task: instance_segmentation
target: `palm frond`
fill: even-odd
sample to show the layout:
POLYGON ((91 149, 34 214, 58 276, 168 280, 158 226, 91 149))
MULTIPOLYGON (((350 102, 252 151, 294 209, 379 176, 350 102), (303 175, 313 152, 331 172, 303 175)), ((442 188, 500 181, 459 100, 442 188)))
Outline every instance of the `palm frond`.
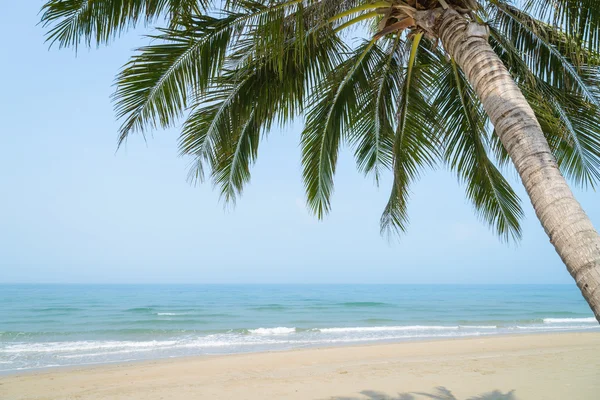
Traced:
POLYGON ((486 149, 488 118, 475 93, 454 61, 444 62, 443 56, 440 56, 437 65, 442 68, 437 71, 438 85, 433 102, 433 107, 439 114, 440 121, 444 121, 442 127, 445 133, 445 159, 451 169, 456 172, 460 180, 466 184, 466 195, 471 201, 478 215, 503 239, 518 239, 522 236, 519 221, 523 215, 520 200, 511 187, 489 158, 486 149))
POLYGON ((396 102, 400 94, 400 89, 403 78, 403 64, 401 48, 404 43, 399 34, 394 39, 390 40, 385 50, 380 54, 371 74, 366 92, 358 95, 364 105, 359 112, 355 114, 349 137, 351 143, 355 148, 355 157, 357 161, 357 168, 365 174, 373 173, 376 183, 378 183, 382 169, 392 169, 393 153, 394 131, 397 107, 396 102))
POLYGON ((412 182, 418 178, 421 171, 424 167, 433 166, 438 155, 439 144, 433 124, 435 119, 428 101, 431 95, 430 89, 433 87, 434 77, 429 74, 430 70, 429 66, 433 60, 428 48, 423 45, 426 41, 421 34, 417 34, 407 42, 409 50, 401 88, 401 96, 398 103, 397 122, 393 148, 393 184, 389 200, 380 219, 381 233, 390 236, 394 234, 400 234, 405 231, 408 221, 407 207, 409 198, 409 189, 412 182))
MULTIPOLYGON (((599 155, 600 149, 597 145, 600 141, 600 110, 595 101, 589 101, 591 96, 598 99, 598 86, 587 85, 589 93, 581 90, 571 90, 567 87, 557 87, 538 76, 528 66, 521 53, 506 36, 492 27, 490 41, 495 51, 509 69, 533 109, 563 174, 576 184, 583 186, 595 186, 599 181, 599 155)), ((577 78, 591 83, 596 69, 580 66, 577 78)), ((499 160, 504 163, 508 161, 508 155, 497 139, 492 145, 499 160)))
POLYGON ((599 69, 600 53, 584 49, 574 44, 572 40, 562 32, 558 32, 551 26, 500 0, 495 0, 495 16, 490 22, 495 31, 495 36, 510 44, 524 62, 529 71, 541 80, 559 89, 580 93, 591 103, 600 106, 600 98, 597 93, 600 83, 599 69), (597 73, 583 73, 590 68, 597 73))
POLYGON ((221 188, 221 195, 225 202, 235 202, 236 197, 242 192, 244 186, 250 179, 250 166, 256 159, 260 137, 260 127, 255 119, 255 111, 252 109, 249 116, 243 120, 241 115, 232 115, 230 121, 231 132, 235 132, 226 137, 228 140, 220 145, 217 152, 217 158, 215 168, 213 172, 213 180, 215 185, 221 188))
POLYGON ((358 107, 357 87, 368 85, 368 77, 372 69, 375 50, 375 40, 364 42, 354 50, 346 60, 327 76, 323 83, 313 93, 315 99, 306 116, 306 125, 301 135, 303 174, 308 204, 311 210, 321 219, 330 209, 330 198, 333 188, 333 176, 335 171, 340 141, 351 125, 353 120, 353 114, 360 111, 358 107))
POLYGON ((117 89, 115 96, 117 118, 124 119, 118 144, 124 141, 131 132, 144 132, 147 125, 153 128, 157 126, 168 127, 179 117, 188 106, 190 92, 201 92, 207 87, 211 78, 219 73, 224 62, 226 53, 234 32, 239 26, 241 15, 230 15, 224 18, 201 16, 194 18, 194 29, 163 29, 162 34, 152 37, 162 43, 141 48, 124 67, 117 79, 117 89))
POLYGON ((600 181, 600 109, 588 103, 584 98, 574 93, 566 93, 551 87, 540 85, 536 87, 524 86, 522 90, 534 110, 560 168, 562 173, 575 184, 584 187, 595 187, 600 181))
POLYGON ((252 3, 255 10, 259 10, 258 18, 248 21, 247 28, 246 41, 251 42, 253 51, 256 57, 262 57, 268 54, 268 61, 278 68, 279 74, 283 73, 283 66, 287 63, 294 63, 302 61, 302 49, 306 44, 306 40, 295 40, 299 38, 317 38, 316 34, 321 31, 331 31, 336 25, 330 23, 330 18, 341 10, 360 2, 360 0, 290 0, 279 3, 263 5, 252 3), (296 47, 295 58, 288 58, 290 53, 285 50, 291 41, 296 47))
POLYGON ((180 140, 181 154, 193 156, 195 160, 190 171, 191 178, 202 179, 205 165, 209 165, 214 184, 220 188, 225 201, 234 201, 250 177, 248 168, 254 161, 261 132, 268 133, 275 121, 283 125, 301 111, 305 100, 305 94, 313 80, 319 80, 338 64, 339 52, 345 48, 331 30, 329 29, 307 34, 304 38, 294 37, 283 50, 287 53, 286 59, 297 59, 295 63, 287 62, 282 75, 266 54, 259 55, 247 48, 246 58, 237 63, 237 68, 214 80, 209 88, 198 100, 193 111, 185 123, 180 140), (299 47, 295 44, 295 40, 304 40, 304 45, 299 47))
POLYGON ((558 30, 562 31, 578 43, 581 48, 585 47, 596 52, 600 52, 600 3, 595 0, 525 0, 525 10, 531 12, 535 17, 552 25, 558 30))
MULTIPOLYGON (((225 148, 224 144, 232 132, 231 119, 243 110, 235 109, 240 106, 238 99, 248 81, 248 79, 228 85, 223 84, 220 88, 213 88, 204 94, 203 101, 199 102, 184 123, 180 137, 179 144, 181 155, 194 155, 194 161, 190 170, 189 176, 191 180, 203 181, 205 176, 205 163, 212 171, 216 170, 218 161, 223 166, 223 156, 219 157, 216 149, 220 146, 225 148)), ((237 118, 241 119, 238 114, 237 118)))
POLYGON ((72 47, 77 48, 81 41, 89 47, 92 43, 101 44, 106 43, 128 29, 134 27, 140 22, 146 23, 154 21, 160 16, 164 16, 167 20, 169 25, 175 24, 194 14, 199 14, 208 5, 204 1, 188 0, 49 0, 42 7, 42 13, 41 22, 44 27, 50 27, 46 38, 51 44, 58 43, 59 47, 72 47))
MULTIPOLYGON (((237 13, 227 13, 224 17, 196 16, 190 17, 190 27, 161 30, 161 35, 151 36, 161 43, 142 48, 125 66, 117 79, 116 106, 117 116, 124 119, 121 129, 120 143, 131 133, 137 131, 143 132, 148 127, 168 127, 179 117, 189 105, 189 96, 200 96, 212 80, 225 69, 225 61, 234 68, 239 68, 241 63, 251 63, 258 59, 276 66, 281 76, 284 65, 302 61, 299 53, 305 45, 306 38, 297 30, 304 25, 298 19, 289 17, 302 10, 302 0, 286 0, 267 7, 251 3, 249 8, 238 7, 241 11, 237 13), (284 59, 291 54, 287 49, 292 41, 299 51, 293 54, 299 59, 284 59)), ((308 35, 309 39, 316 40, 316 35, 308 35)))

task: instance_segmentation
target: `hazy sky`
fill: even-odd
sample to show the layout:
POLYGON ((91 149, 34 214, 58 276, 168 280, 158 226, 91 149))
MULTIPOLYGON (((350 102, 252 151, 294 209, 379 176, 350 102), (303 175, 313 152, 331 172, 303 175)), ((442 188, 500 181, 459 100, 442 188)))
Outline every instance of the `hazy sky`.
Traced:
MULTIPOLYGON (((283 131, 274 130, 261 147, 252 180, 234 210, 225 210, 209 183, 195 188, 186 183, 187 161, 177 156, 177 129, 155 132, 146 144, 141 137, 132 137, 124 148, 116 152, 117 127, 110 99, 115 74, 127 60, 133 48, 145 42, 134 32, 99 50, 48 50, 41 27, 37 25, 41 1, 2 1, 0 20, 2 93, 0 108, 0 282, 79 282, 108 283, 132 282, 233 283, 568 283, 572 280, 545 236, 519 183, 515 183, 526 210, 523 239, 519 245, 504 245, 475 217, 455 177, 446 171, 429 172, 413 189, 410 230, 402 240, 391 243, 379 235, 379 217, 388 197, 389 179, 378 190, 370 179, 357 173, 349 150, 341 155, 331 216, 320 222, 306 212, 301 175, 299 140, 300 123, 283 131)), ((596 226, 600 226, 600 194, 576 192, 596 226)))

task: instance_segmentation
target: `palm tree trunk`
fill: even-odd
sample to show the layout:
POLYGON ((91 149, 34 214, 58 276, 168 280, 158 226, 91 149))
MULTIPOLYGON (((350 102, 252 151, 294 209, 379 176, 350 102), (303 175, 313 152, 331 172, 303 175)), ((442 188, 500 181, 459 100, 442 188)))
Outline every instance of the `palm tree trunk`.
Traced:
POLYGON ((476 92, 492 122, 501 141, 511 158, 520 176, 540 221, 555 248, 595 314, 596 319, 600 322, 600 237, 571 191, 560 171, 533 111, 509 73, 488 43, 488 28, 469 21, 451 8, 436 16, 433 28, 437 37, 441 39, 445 49, 455 60, 476 92))

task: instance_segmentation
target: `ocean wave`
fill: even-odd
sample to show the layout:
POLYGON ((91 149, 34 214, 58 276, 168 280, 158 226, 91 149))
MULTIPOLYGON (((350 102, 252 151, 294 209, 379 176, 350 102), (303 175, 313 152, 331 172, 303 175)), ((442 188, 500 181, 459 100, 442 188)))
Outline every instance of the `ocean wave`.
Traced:
POLYGON ((498 329, 498 326, 494 325, 459 325, 460 328, 465 329, 486 329, 484 330, 493 329, 498 329))
POLYGON ((252 334, 263 335, 285 335, 296 332, 296 328, 295 327, 291 328, 285 327, 278 327, 274 328, 265 328, 249 329, 248 332, 252 334))
POLYGON ((381 307, 392 306, 391 304, 382 302, 345 302, 341 303, 338 303, 339 306, 348 307, 381 307))
POLYGON ((192 340, 164 340, 142 341, 87 341, 65 342, 56 342, 33 344, 22 344, 10 346, 4 349, 0 349, 0 353, 17 354, 48 353, 54 357, 67 359, 78 358, 84 358, 108 355, 151 352, 155 351, 179 349, 192 348, 202 348, 232 346, 242 344, 232 340, 216 340, 209 336, 192 340))
POLYGON ((154 315, 161 316, 174 316, 189 315, 189 313, 184 313, 166 312, 158 312, 154 315))
POLYGON ((263 305, 249 308, 250 310, 259 311, 280 311, 288 309, 289 308, 285 306, 280 304, 265 304, 267 305, 263 305))
POLYGON ((394 320, 386 318, 369 318, 362 321, 363 322, 367 322, 365 323, 372 324, 385 323, 398 322, 394 320))
POLYGON ((31 308, 30 311, 35 312, 56 312, 54 311, 63 312, 67 312, 80 311, 83 309, 75 307, 57 306, 58 307, 53 307, 35 308, 31 308))
POLYGON ((415 325, 410 326, 385 326, 365 327, 323 328, 319 328, 319 331, 323 333, 340 333, 363 332, 375 332, 398 331, 427 331, 431 330, 435 331, 444 330, 458 330, 460 326, 435 326, 415 325))
POLYGON ((210 313, 206 314, 202 313, 203 314, 199 314, 199 316, 204 317, 238 317, 238 315, 237 314, 227 313, 210 313))
POLYGON ((599 328, 598 326, 594 325, 554 325, 538 326, 528 326, 516 325, 518 326, 513 326, 506 328, 509 329, 527 330, 536 331, 544 331, 548 332, 557 331, 568 331, 591 330, 595 330, 599 328))
POLYGON ((549 313, 552 317, 563 317, 565 318, 572 315, 579 315, 581 314, 576 312, 562 311, 548 313, 547 311, 535 311, 530 313, 532 314, 530 315, 536 315, 548 317, 549 313))
MULTIPOLYGON (((0 344, 14 342, 18 340, 34 340, 38 339, 47 341, 52 338, 62 338, 90 336, 90 335, 97 336, 101 335, 110 337, 113 336, 119 337, 145 335, 167 335, 171 336, 182 335, 199 335, 206 334, 207 330, 191 329, 164 329, 153 327, 147 328, 134 328, 112 329, 80 330, 66 332, 46 331, 32 332, 18 331, 0 332, 0 344)), ((169 325, 165 323, 162 325, 169 325)))
POLYGON ((136 313, 149 313, 153 311, 154 311, 154 307, 133 307, 135 308, 131 308, 124 310, 125 312, 136 313))
POLYGON ((152 340, 154 341, 87 341, 55 342, 25 343, 8 345, 1 349, 0 352, 7 353, 55 353, 81 351, 104 349, 127 348, 150 348, 160 346, 171 346, 177 343, 177 340, 165 341, 152 340))
MULTIPOLYGON (((203 337, 176 340, 148 341, 85 341, 41 343, 25 343, 9 346, 0 350, 0 354, 12 354, 25 355, 25 357, 35 357, 34 353, 48 354, 55 359, 79 359, 122 354, 143 353, 190 349, 229 348, 233 351, 239 347, 268 346, 263 348, 272 348, 279 345, 324 345, 342 343, 352 343, 371 342, 375 339, 366 336, 306 337, 295 340, 274 336, 265 337, 261 336, 208 335, 203 337)), ((485 335, 490 333, 476 332, 437 332, 423 333, 414 332, 400 336, 389 333, 378 337, 377 340, 388 340, 425 338, 430 337, 464 337, 485 335)))
MULTIPOLYGON (((50 359, 44 358, 34 363, 15 366, 11 366, 0 371, 12 371, 60 366, 103 364, 101 363, 121 362, 152 358, 160 358, 196 354, 210 354, 210 348, 218 354, 226 354, 250 351, 257 346, 269 346, 261 349, 288 349, 293 347, 291 340, 271 339, 267 342, 252 340, 244 340, 240 337, 236 340, 227 340, 206 337, 194 340, 178 342, 172 345, 166 342, 142 342, 129 342, 130 348, 119 347, 113 348, 107 348, 101 345, 95 347, 99 352, 84 348, 82 353, 66 353, 51 355, 53 362, 47 363, 50 359), (140 347, 133 347, 136 343, 140 347)), ((358 343, 373 342, 372 338, 343 338, 337 338, 314 340, 307 339, 294 341, 293 344, 304 346, 335 345, 358 343)), ((451 333, 445 332, 426 336, 419 334, 404 335, 404 339, 416 339, 424 337, 470 337, 488 334, 482 333, 451 333)), ((385 341, 396 340, 398 336, 386 335, 377 339, 385 341)), ((123 343, 114 342, 113 344, 123 345, 123 343)), ((255 339, 262 337, 258 335, 255 339)))
POLYGON ((320 328, 300 327, 263 327, 252 329, 239 329, 215 332, 199 331, 175 331, 167 337, 150 337, 126 340, 111 340, 104 338, 100 340, 47 341, 43 342, 22 341, 16 342, 0 342, 0 359, 14 361, 10 364, 4 363, 8 369, 15 370, 22 367, 36 368, 58 362, 62 365, 147 359, 202 354, 226 354, 244 352, 280 350, 311 346, 329 346, 394 341, 463 337, 481 337, 513 333, 557 332, 573 330, 581 331, 595 329, 599 327, 584 322, 569 324, 542 324, 540 319, 535 323, 517 323, 507 326, 501 324, 493 325, 488 321, 478 326, 474 320, 472 325, 468 325, 468 321, 455 325, 425 325, 369 326, 320 328))
POLYGON ((587 318, 544 318, 543 321, 545 324, 574 323, 597 323, 597 321, 594 317, 591 317, 587 318))
MULTIPOLYGON (((181 325, 187 324, 194 325, 205 325, 210 323, 210 321, 203 319, 197 318, 191 317, 193 318, 177 319, 172 319, 158 318, 159 316, 154 317, 150 317, 147 319, 140 319, 132 321, 127 322, 128 325, 137 326, 160 327, 167 326, 173 326, 174 324, 181 325)), ((113 325, 121 325, 119 322, 113 325)))

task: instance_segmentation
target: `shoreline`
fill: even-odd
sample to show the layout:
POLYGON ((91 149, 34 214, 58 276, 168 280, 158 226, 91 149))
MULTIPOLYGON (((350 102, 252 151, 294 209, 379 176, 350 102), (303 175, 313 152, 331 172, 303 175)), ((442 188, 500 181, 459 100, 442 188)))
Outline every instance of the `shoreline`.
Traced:
POLYGON ((35 285, 31 287, 10 286, 2 293, 8 301, 3 319, 0 347, 0 375, 62 367, 99 365, 175 357, 289 350, 295 348, 311 348, 444 339, 454 337, 476 337, 490 334, 507 335, 531 333, 600 330, 598 323, 591 315, 576 286, 536 285, 523 289, 521 285, 408 285, 401 287, 390 285, 376 289, 367 285, 307 286, 195 286, 190 287, 141 285, 137 288, 108 286, 94 288, 78 285, 61 288, 35 285))
POLYGON ((214 399, 261 399, 267 393, 277 393, 280 398, 307 399, 368 399, 360 391, 374 390, 391 396, 416 391, 434 394, 437 387, 444 387, 453 392, 458 400, 498 390, 505 394, 513 390, 516 397, 497 397, 501 399, 586 399, 600 392, 600 332, 553 333, 535 334, 499 335, 323 347, 221 355, 194 356, 81 366, 74 366, 22 371, 0 376, 0 397, 14 400, 75 398, 80 399, 145 399, 175 398, 185 400, 207 396, 214 399))
POLYGON ((553 331, 525 332, 521 333, 505 333, 483 334, 468 336, 431 337, 384 340, 325 345, 319 344, 280 349, 236 352, 232 353, 221 353, 197 354, 126 360, 50 366, 44 367, 15 370, 0 371, 0 380, 5 377, 9 377, 58 372, 68 372, 106 367, 132 366, 146 364, 175 362, 187 360, 228 357, 257 354, 288 353, 300 352, 310 350, 323 350, 345 348, 367 348, 375 346, 396 345, 408 343, 422 343, 449 342, 478 339, 497 338, 509 338, 527 336, 545 336, 579 334, 596 334, 600 336, 600 331, 593 329, 583 329, 559 332, 553 331))

